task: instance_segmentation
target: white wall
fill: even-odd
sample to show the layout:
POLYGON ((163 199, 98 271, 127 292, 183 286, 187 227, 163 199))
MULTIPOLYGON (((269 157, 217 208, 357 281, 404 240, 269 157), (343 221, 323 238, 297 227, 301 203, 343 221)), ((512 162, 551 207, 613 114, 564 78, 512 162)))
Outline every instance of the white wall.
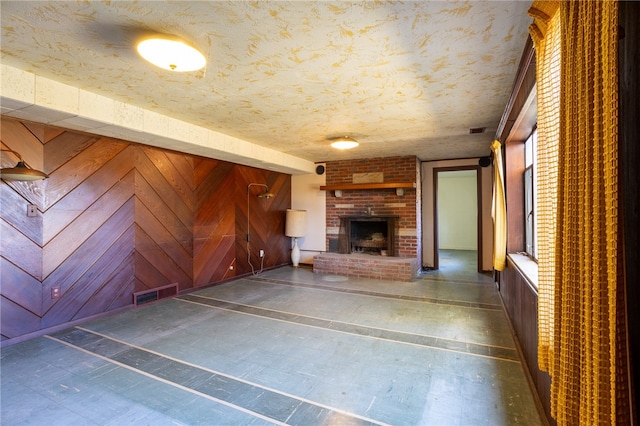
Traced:
MULTIPOLYGON (((433 168, 445 167, 474 166, 478 165, 478 158, 454 160, 446 160, 427 162, 422 163, 422 221, 423 266, 434 267, 434 198, 433 168)), ((493 232, 493 223, 491 215, 492 183, 492 167, 481 168, 482 196, 481 195, 482 210, 482 226, 481 230, 482 236, 482 270, 488 271, 492 270, 493 232)))
POLYGON ((301 209, 307 211, 307 236, 298 239, 298 244, 301 251, 301 256, 300 263, 307 264, 312 264, 314 255, 326 251, 326 191, 322 191, 318 188, 326 183, 326 174, 318 175, 314 173, 313 174, 295 175, 291 176, 292 206, 293 209, 301 209))
POLYGON ((437 205, 438 211, 438 243, 439 249, 469 250, 477 250, 477 179, 475 170, 466 170, 462 171, 447 171, 438 173, 438 189, 437 193, 438 201, 437 205))

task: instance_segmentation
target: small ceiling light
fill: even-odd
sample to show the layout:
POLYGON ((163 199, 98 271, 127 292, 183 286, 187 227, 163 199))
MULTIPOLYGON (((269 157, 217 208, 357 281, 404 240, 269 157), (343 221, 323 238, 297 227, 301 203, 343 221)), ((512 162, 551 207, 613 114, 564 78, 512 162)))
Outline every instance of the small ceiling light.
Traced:
POLYGON ((343 150, 350 149, 357 147, 360 144, 353 138, 346 136, 341 137, 331 138, 331 146, 334 148, 343 150))
POLYGON ((0 168, 0 178, 5 180, 28 181, 40 180, 43 179, 48 178, 48 175, 41 171, 30 168, 22 159, 21 155, 15 151, 8 149, 1 149, 2 152, 10 152, 18 157, 18 162, 15 167, 9 168, 0 168))
POLYGON ((149 38, 144 39, 138 43, 137 48, 138 53, 146 60, 155 65, 166 70, 180 72, 185 72, 199 70, 205 66, 206 60, 202 53, 193 47, 181 40, 167 36, 154 36, 149 38))

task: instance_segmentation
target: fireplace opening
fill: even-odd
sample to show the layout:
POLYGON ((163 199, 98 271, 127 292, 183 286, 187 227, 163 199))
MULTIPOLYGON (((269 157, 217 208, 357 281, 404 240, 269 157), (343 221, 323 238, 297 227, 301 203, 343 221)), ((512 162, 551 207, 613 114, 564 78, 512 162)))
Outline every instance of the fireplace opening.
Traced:
POLYGON ((384 222, 351 221, 351 227, 350 238, 351 252, 380 254, 383 255, 388 255, 387 246, 388 239, 387 230, 387 224, 384 222))
POLYGON ((395 225, 397 216, 366 216, 362 217, 340 217, 341 222, 339 238, 340 253, 348 254, 353 253, 357 253, 388 256, 395 256, 395 225))

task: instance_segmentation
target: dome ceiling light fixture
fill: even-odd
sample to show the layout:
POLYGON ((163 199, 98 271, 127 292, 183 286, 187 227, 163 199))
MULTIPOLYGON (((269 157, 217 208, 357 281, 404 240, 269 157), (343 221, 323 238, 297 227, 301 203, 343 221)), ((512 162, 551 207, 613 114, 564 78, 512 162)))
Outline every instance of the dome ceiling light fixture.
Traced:
POLYGON ((340 137, 330 138, 331 143, 331 147, 342 150, 351 149, 356 147, 360 144, 356 140, 348 136, 342 136, 340 137))
POLYGON ((176 72, 186 72, 199 70, 206 65, 206 60, 203 54, 192 46, 178 38, 166 35, 157 35, 143 38, 137 45, 137 51, 147 61, 163 69, 176 72))

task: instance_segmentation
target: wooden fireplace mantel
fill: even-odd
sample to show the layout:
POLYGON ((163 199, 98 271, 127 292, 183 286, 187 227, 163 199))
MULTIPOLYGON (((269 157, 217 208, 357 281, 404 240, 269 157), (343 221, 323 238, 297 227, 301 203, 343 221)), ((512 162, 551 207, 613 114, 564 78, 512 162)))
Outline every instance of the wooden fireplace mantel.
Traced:
POLYGON ((364 190, 385 189, 408 188, 416 188, 416 182, 389 182, 387 183, 360 183, 356 184, 350 183, 327 185, 320 186, 320 190, 364 190))
POLYGON ((398 219, 401 217, 398 215, 386 215, 370 214, 372 215, 364 214, 354 215, 339 216, 340 219, 360 220, 363 221, 382 221, 386 220, 390 218, 394 219, 398 219))

